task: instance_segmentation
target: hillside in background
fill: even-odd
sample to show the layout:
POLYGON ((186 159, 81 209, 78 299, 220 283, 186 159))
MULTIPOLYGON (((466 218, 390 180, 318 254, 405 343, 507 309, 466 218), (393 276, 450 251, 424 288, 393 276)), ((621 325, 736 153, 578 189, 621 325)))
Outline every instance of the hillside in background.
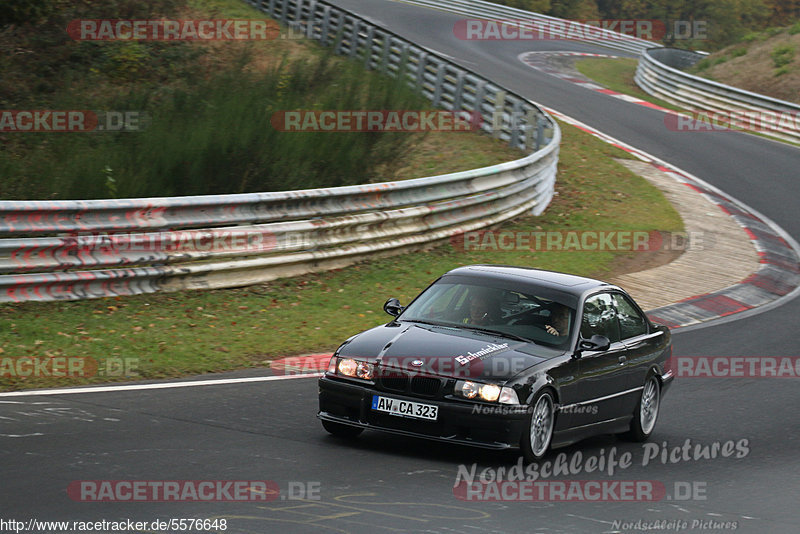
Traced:
POLYGON ((691 68, 690 73, 743 89, 800 104, 800 23, 790 27, 773 29, 747 35, 742 42, 729 46, 711 55, 691 68))

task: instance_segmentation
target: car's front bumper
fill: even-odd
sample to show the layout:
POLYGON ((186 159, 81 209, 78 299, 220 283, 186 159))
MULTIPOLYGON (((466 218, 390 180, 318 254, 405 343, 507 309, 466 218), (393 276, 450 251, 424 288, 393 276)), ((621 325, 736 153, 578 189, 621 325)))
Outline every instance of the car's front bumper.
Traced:
POLYGON ((433 399, 380 391, 371 387, 325 376, 319 378, 319 419, 357 427, 491 449, 517 448, 528 417, 527 406, 515 408, 501 405, 489 405, 439 398, 433 399), (373 395, 434 405, 438 406, 438 416, 436 421, 407 418, 373 410, 371 406, 373 395))

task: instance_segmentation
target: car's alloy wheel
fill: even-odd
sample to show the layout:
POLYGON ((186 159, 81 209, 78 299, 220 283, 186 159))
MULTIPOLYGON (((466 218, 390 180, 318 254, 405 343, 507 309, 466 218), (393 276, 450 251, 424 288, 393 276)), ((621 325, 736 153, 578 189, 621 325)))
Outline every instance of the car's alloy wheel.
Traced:
POLYGON ((660 406, 660 384, 658 378, 654 375, 650 375, 643 386, 641 395, 632 419, 630 429, 625 435, 625 437, 634 441, 644 441, 648 439, 654 430, 660 406))
POLYGON ((547 452, 551 443, 554 425, 555 414, 553 398, 550 392, 546 391, 537 395, 532 404, 532 410, 528 425, 527 432, 523 437, 522 449, 523 455, 527 461, 535 461, 541 459, 547 452))
POLYGON ((639 413, 642 430, 644 434, 650 435, 655 425, 658 413, 660 401, 659 381, 654 377, 650 377, 643 389, 639 413))
POLYGON ((322 420, 322 424, 325 430, 335 436, 345 438, 352 438, 356 437, 362 433, 364 429, 362 428, 352 426, 334 422, 325 420, 322 420))

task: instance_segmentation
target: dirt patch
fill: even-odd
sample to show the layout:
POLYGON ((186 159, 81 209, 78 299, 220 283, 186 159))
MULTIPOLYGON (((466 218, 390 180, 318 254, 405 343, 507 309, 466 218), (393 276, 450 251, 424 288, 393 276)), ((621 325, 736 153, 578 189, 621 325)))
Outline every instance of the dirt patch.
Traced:
POLYGON ((606 280, 623 275, 647 270, 666 265, 678 259, 684 252, 680 250, 673 250, 661 249, 656 251, 648 252, 633 253, 615 258, 609 267, 609 270, 601 274, 596 275, 597 278, 606 280))

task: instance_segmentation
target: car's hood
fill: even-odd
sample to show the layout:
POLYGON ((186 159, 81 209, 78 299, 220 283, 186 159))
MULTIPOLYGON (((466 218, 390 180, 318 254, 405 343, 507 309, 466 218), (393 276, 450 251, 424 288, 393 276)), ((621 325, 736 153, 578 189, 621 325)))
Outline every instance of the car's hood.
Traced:
POLYGON ((460 328, 437 326, 414 323, 390 323, 364 332, 350 339, 339 351, 339 357, 351 357, 377 363, 383 368, 399 368, 416 373, 504 382, 523 370, 564 352, 502 336, 483 333, 460 328))

